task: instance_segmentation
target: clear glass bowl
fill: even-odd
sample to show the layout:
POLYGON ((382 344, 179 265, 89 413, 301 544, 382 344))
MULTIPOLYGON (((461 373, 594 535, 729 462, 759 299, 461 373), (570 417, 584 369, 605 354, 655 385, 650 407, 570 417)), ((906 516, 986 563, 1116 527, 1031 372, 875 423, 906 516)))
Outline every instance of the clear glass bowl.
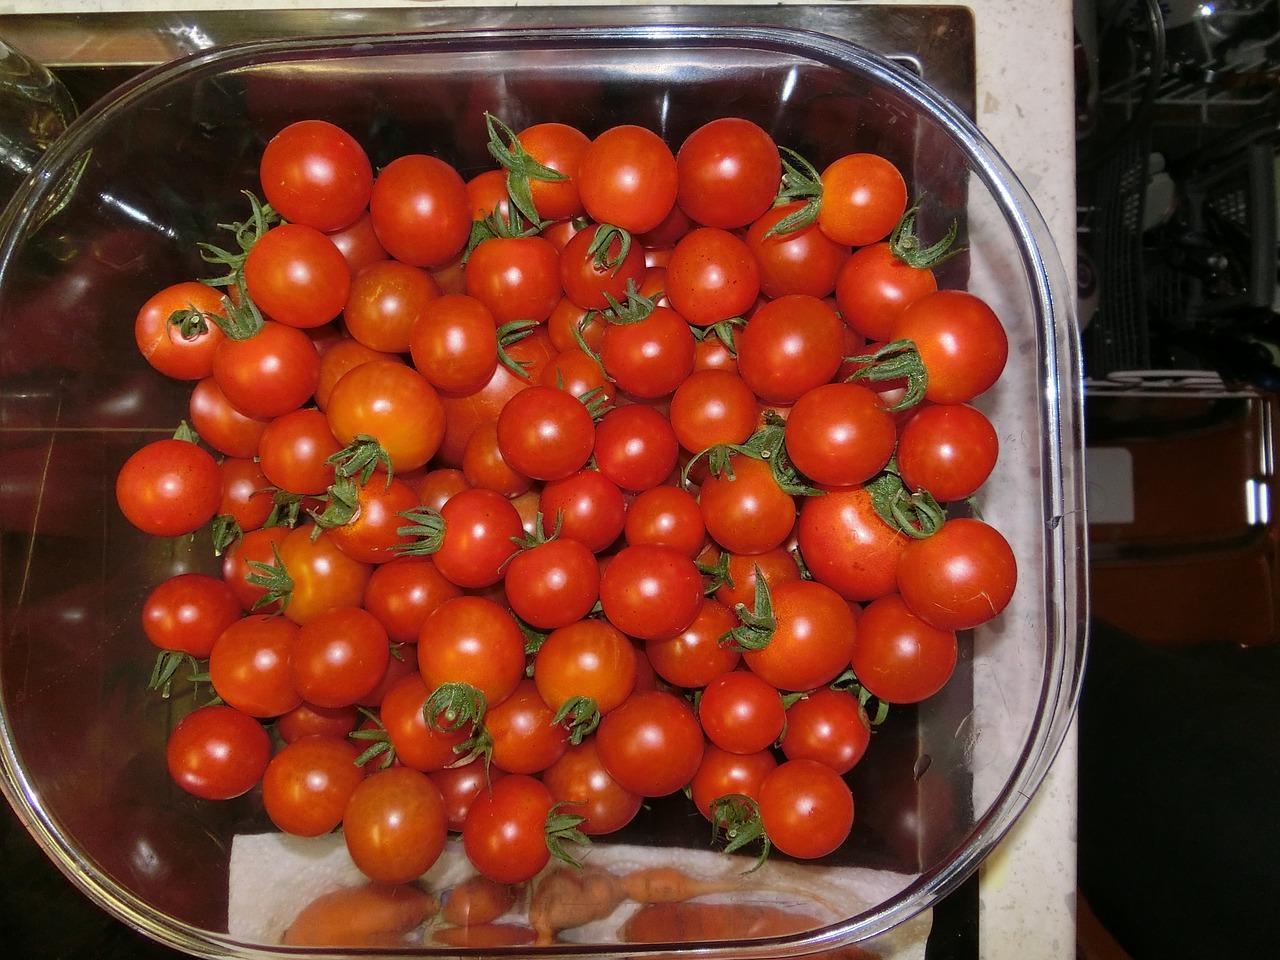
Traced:
MULTIPOLYGON (((840 40, 776 27, 638 27, 491 31, 254 43, 196 55, 133 79, 74 123, 9 205, 0 254, 0 536, 3 633, 0 644, 0 782, 8 799, 48 855, 93 901, 161 942, 207 957, 288 956, 278 934, 302 905, 353 878, 339 838, 287 843, 275 836, 254 793, 231 803, 198 802, 169 783, 162 758, 166 733, 194 702, 145 690, 154 653, 139 631, 140 606, 152 584, 177 571, 216 569, 209 544, 199 536, 161 542, 133 531, 114 506, 114 473, 129 453, 185 417, 187 386, 156 376, 136 352, 130 333, 136 309, 156 288, 209 273, 196 242, 218 238, 212 226, 244 218, 243 189, 256 189, 256 163, 266 139, 291 119, 322 116, 360 138, 377 165, 410 151, 438 153, 468 175, 488 166, 481 113, 488 109, 514 127, 554 118, 594 133, 620 121, 648 125, 677 145, 697 125, 721 114, 748 117, 821 167, 842 153, 877 150, 899 163, 915 196, 928 195, 921 233, 936 236, 958 217, 969 252, 940 268, 940 285, 968 288, 993 304, 1010 334, 1010 363, 1000 383, 981 400, 1002 438, 1000 465, 982 493, 984 516, 1006 534, 1019 557, 1020 583, 1013 603, 999 619, 962 637, 961 666, 945 691, 918 709, 895 709, 851 779, 859 809, 854 833, 840 852, 818 863, 777 865, 747 876, 734 860, 737 902, 778 903, 800 914, 794 930, 662 931, 656 943, 619 943, 616 923, 600 922, 572 931, 546 955, 641 956, 650 953, 781 957, 868 939, 919 915, 970 875, 1022 811, 1062 742, 1075 703, 1084 649, 1078 358, 1069 286, 1046 227, 1015 175, 965 116, 900 65, 840 40)), ((712 857, 709 827, 680 803, 661 801, 590 855, 592 865, 673 863, 695 873, 712 857)), ((422 945, 372 948, 360 954, 449 955, 429 934, 422 945)), ((493 948, 494 956, 527 955, 523 946, 493 948)))

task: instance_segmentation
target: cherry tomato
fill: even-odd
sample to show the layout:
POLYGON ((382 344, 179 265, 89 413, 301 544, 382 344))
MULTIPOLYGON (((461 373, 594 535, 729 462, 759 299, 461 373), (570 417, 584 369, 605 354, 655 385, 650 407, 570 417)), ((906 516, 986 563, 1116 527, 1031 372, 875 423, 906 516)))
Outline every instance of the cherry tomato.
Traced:
POLYGON ((359 756, 359 749, 344 737, 312 734, 288 743, 271 758, 262 779, 263 805, 271 821, 282 831, 295 836, 314 837, 329 833, 341 823, 346 806, 355 788, 365 777, 364 771, 356 762, 359 756))
POLYGON ((584 469, 567 478, 545 484, 540 494, 539 509, 543 516, 558 526, 561 536, 581 542, 597 555, 615 542, 622 533, 625 525, 626 505, 624 496, 617 483, 596 469, 584 469))
POLYGON ((835 298, 842 316, 850 327, 872 341, 886 341, 892 337, 896 320, 906 306, 923 296, 937 290, 937 281, 931 269, 911 266, 895 254, 890 242, 880 242, 859 248, 842 265, 835 284, 835 298))
POLYGON ((777 688, 751 671, 734 670, 717 676, 706 684, 698 701, 698 718, 709 740, 722 749, 741 754, 754 753, 766 749, 775 743, 783 733, 786 720, 786 711, 777 688))
POLYGON ((864 487, 830 488, 819 496, 807 497, 801 507, 796 528, 797 542, 809 573, 814 579, 831 587, 847 600, 864 602, 897 590, 897 573, 899 560, 908 542, 908 537, 890 526, 875 512, 870 492, 864 487))
POLYGON ((582 157, 590 144, 590 138, 576 128, 566 124, 554 122, 535 123, 521 130, 516 137, 521 147, 536 161, 562 175, 564 179, 550 180, 531 178, 529 184, 531 198, 540 217, 547 220, 562 221, 579 216, 583 211, 577 180, 582 157))
POLYGON ((366 585, 363 601, 364 608, 377 617, 392 643, 417 643, 425 617, 445 600, 461 595, 461 588, 447 580, 440 572, 430 557, 403 556, 375 566, 366 585))
MULTIPOLYGON (((846 690, 821 687, 810 692, 787 707, 785 732, 780 742, 781 751, 789 759, 810 759, 824 763, 840 774, 846 773, 862 759, 870 743, 871 733, 870 723, 865 710, 855 695, 846 690)), ((861 636, 860 632, 855 641, 855 656, 861 636)))
POLYGON ((404 362, 396 355, 375 350, 352 338, 343 338, 326 349, 320 358, 320 374, 314 395, 315 406, 322 410, 326 409, 332 388, 343 375, 354 367, 371 360, 404 362))
POLYGON ((507 498, 492 490, 474 487, 459 492, 449 499, 439 510, 444 526, 444 534, 439 549, 431 556, 439 571, 451 582, 463 588, 479 588, 491 586, 500 580, 506 563, 518 550, 512 538, 522 538, 524 531, 523 522, 517 510, 507 498))
POLYGON ((487 705, 498 705, 515 690, 524 674, 526 661, 524 636, 511 614, 496 602, 479 596, 465 595, 444 601, 424 619, 417 647, 418 667, 424 682, 432 691, 445 684, 464 683, 483 693, 487 705))
POLYGON ((512 237, 499 237, 485 240, 473 248, 464 268, 465 292, 486 304, 500 326, 517 321, 544 323, 563 296, 559 273, 560 253, 551 242, 539 235, 512 237))
POLYGON ((419 267, 440 267, 462 252, 469 237, 472 223, 471 208, 463 178, 451 165, 436 157, 420 154, 410 154, 394 159, 380 170, 375 179, 369 203, 370 214, 377 237, 385 249, 397 260, 419 267))
POLYGON ((228 400, 214 377, 208 377, 198 382, 193 388, 189 400, 189 413, 192 427, 202 441, 218 452, 230 457, 251 459, 257 456, 261 437, 272 415, 253 417, 243 413, 228 400))
POLYGON ((624 322, 611 322, 604 332, 600 346, 600 361, 605 371, 620 390, 642 399, 656 399, 671 394, 693 370, 695 351, 695 340, 685 319, 669 307, 658 305, 642 319, 624 322))
POLYGON ((855 640, 856 624, 854 616, 845 600, 829 587, 816 581, 794 580, 778 584, 771 592, 773 612, 776 623, 767 645, 759 649, 746 649, 742 659, 753 672, 778 689, 790 691, 806 691, 829 683, 847 667, 855 640))
POLYGON ((514 469, 528 477, 543 481, 564 479, 582 468, 593 453, 595 429, 591 414, 584 403, 570 394, 555 387, 533 385, 513 396, 504 407, 497 420, 497 440, 503 459, 514 469))
POLYGON ((354 487, 355 499, 354 514, 344 522, 325 527, 328 535, 337 547, 348 556, 363 563, 380 564, 395 558, 398 549, 413 542, 412 536, 400 532, 405 524, 403 513, 419 507, 417 494, 411 485, 398 477, 375 473, 364 483, 357 482, 354 487))
POLYGON ((855 153, 839 158, 824 169, 821 175, 822 195, 817 221, 819 228, 836 242, 853 246, 862 246, 880 241, 887 237, 905 213, 908 199, 906 185, 901 173, 893 163, 878 154, 868 153, 855 153))
POLYGON ((159 649, 181 651, 199 659, 207 658, 217 637, 241 616, 243 611, 231 588, 221 579, 203 573, 189 572, 167 578, 151 590, 142 607, 142 628, 147 639, 159 649))
POLYGON ((339 607, 318 614, 302 625, 295 638, 289 659, 289 671, 293 687, 306 701, 321 707, 335 708, 356 704, 376 687, 385 673, 390 652, 389 641, 385 630, 374 615, 360 607, 339 607))
POLYGON ((343 447, 334 436, 325 413, 312 408, 299 408, 272 419, 266 426, 260 439, 258 461, 263 473, 271 484, 284 491, 297 494, 323 494, 334 481, 334 468, 329 458, 340 452, 343 447))
POLYGON ((409 767, 400 766, 378 771, 363 779, 352 792, 343 817, 343 836, 352 859, 359 870, 372 880, 383 883, 410 883, 424 874, 439 859, 447 836, 444 802, 438 787, 424 774, 409 767))
POLYGON ((239 619, 226 628, 214 643, 208 658, 209 681, 220 698, 238 710, 256 718, 275 718, 297 707, 304 699, 293 686, 290 669, 290 658, 300 627, 286 618, 257 614, 239 619))
POLYGON ((245 416, 267 419, 300 407, 312 396, 319 381, 320 359, 314 344, 304 331, 269 319, 256 334, 244 340, 224 339, 214 356, 213 377, 228 401, 245 416))
POLYGON ((278 544, 279 564, 291 583, 284 606, 285 617, 301 625, 325 610, 359 605, 372 570, 371 565, 355 559, 342 550, 328 531, 316 532, 313 525, 307 524, 291 529, 278 544))
POLYGON ((365 211, 347 227, 326 233, 342 253, 347 262, 352 275, 371 263, 389 259, 389 255, 378 239, 373 224, 371 216, 365 211))
POLYGON ((325 412, 334 435, 344 445, 350 444, 359 436, 371 436, 377 440, 390 459, 393 469, 405 471, 424 466, 439 449, 445 430, 445 411, 435 390, 423 376, 410 366, 395 361, 369 361, 350 370, 332 388, 325 412))
POLYGON ((849 787, 833 769, 817 761, 799 759, 784 761, 764 778, 759 789, 758 803, 762 825, 772 844, 785 854, 802 859, 816 859, 834 852, 848 838, 854 819, 854 802, 849 787))
POLYGON ((788 416, 784 435, 786 450, 795 468, 816 483, 838 486, 852 486, 869 480, 883 469, 896 450, 897 429, 892 415, 885 410, 878 394, 859 383, 830 383, 817 386, 797 399, 788 416))
POLYGON ((925 399, 939 403, 966 403, 994 385, 1004 368, 1008 354, 1007 334, 993 310, 980 298, 962 290, 939 290, 916 299, 900 313, 894 325, 893 338, 910 340, 915 346, 928 374, 925 399))
POLYGON ((702 760, 690 783, 690 793, 696 807, 705 818, 712 820, 711 802, 732 795, 741 795, 758 801, 760 786, 766 776, 779 765, 773 751, 765 749, 751 753, 733 753, 711 743, 706 746, 702 760))
POLYGON ((491 762, 500 769, 517 774, 540 774, 562 756, 569 744, 569 733, 564 727, 554 722, 555 713, 541 696, 532 678, 523 678, 510 696, 488 710, 485 716, 485 725, 492 739, 491 762))
POLYGON ((350 337, 376 351, 391 354, 402 354, 410 351, 412 330, 431 302, 443 295, 440 287, 434 278, 423 269, 393 260, 380 260, 366 266, 353 276, 342 313, 345 329, 350 337))
POLYGON ((954 631, 932 626, 912 613, 899 595, 891 594, 873 601, 864 608, 859 618, 857 634, 850 663, 860 683, 875 696, 888 703, 916 703, 936 694, 952 675, 957 659, 957 641, 954 631))
POLYGON ((926 538, 912 541, 903 550, 897 572, 898 589, 908 608, 927 623, 946 630, 960 630, 975 627, 999 615, 1012 598, 1017 583, 1017 563, 1008 541, 995 527, 974 518, 956 517, 946 521, 937 532, 926 538))
POLYGON ((373 172, 369 157, 355 138, 336 125, 317 119, 305 119, 287 125, 270 140, 263 151, 259 172, 265 199, 285 220, 328 232, 347 228, 364 214, 372 192, 373 172))
POLYGON ((250 296, 267 317, 292 327, 313 328, 330 322, 341 313, 350 289, 351 275, 345 258, 332 241, 319 230, 299 223, 284 223, 271 228, 254 242, 244 262, 245 285, 250 296))
POLYGON ((473 732, 471 725, 464 724, 455 729, 447 730, 427 721, 426 703, 434 691, 417 671, 413 670, 391 683, 382 699, 378 714, 397 761, 422 772, 433 772, 465 760, 464 745, 473 732))
POLYGON ((696 222, 708 226, 730 229, 746 226, 769 209, 777 193, 781 176, 781 158, 772 137, 758 125, 743 118, 725 117, 712 120, 695 129, 682 143, 677 154, 678 202, 683 211, 696 222))
POLYGON ((896 453, 899 473, 909 490, 926 490, 940 502, 963 500, 973 495, 989 477, 998 459, 999 441, 992 423, 982 412, 966 404, 924 404, 912 414, 901 430, 896 453))
POLYGON ((408 347, 415 367, 441 392, 464 395, 481 389, 492 378, 498 362, 497 320, 480 299, 464 294, 447 294, 433 300, 425 306, 411 329, 408 347))
POLYGON ((556 802, 550 791, 538 778, 520 774, 509 774, 492 784, 489 790, 479 792, 467 812, 461 835, 464 849, 471 863, 479 873, 499 883, 521 883, 538 874, 551 860, 547 840, 548 819, 556 802))
POLYGON ((193 281, 184 281, 169 286, 156 293, 143 304, 135 318, 134 336, 139 351, 152 367, 169 377, 184 380, 199 380, 212 375, 213 356, 219 344, 225 337, 221 327, 213 320, 207 318, 194 327, 191 337, 184 336, 180 326, 171 322, 171 317, 180 310, 202 315, 220 315, 223 309, 220 292, 206 284, 193 281))
POLYGON ((850 246, 833 241, 813 223, 792 231, 771 233, 776 224, 802 207, 802 202, 795 201, 772 208, 752 223, 746 235, 746 244, 759 266, 760 292, 771 299, 793 294, 801 294, 822 298, 830 296, 836 288, 838 277, 850 254, 850 246))
POLYGON ((743 379, 759 399, 768 403, 789 404, 814 387, 830 381, 840 367, 843 358, 844 328, 840 318, 826 302, 806 295, 794 294, 764 302, 751 316, 736 337, 738 368, 743 379))
POLYGON ((317 735, 345 738, 356 729, 359 719, 358 707, 352 705, 336 708, 324 708, 305 702, 277 718, 275 722, 276 731, 286 744, 306 736, 317 735))
POLYGON ((582 229, 571 237, 559 254, 559 276, 565 297, 582 310, 603 310, 611 307, 610 298, 619 304, 626 301, 629 287, 639 288, 647 271, 643 248, 626 234, 607 226, 582 229))
POLYGON ((681 447, 691 453, 699 453, 718 444, 738 444, 748 439, 757 427, 758 407, 755 396, 735 370, 707 369, 694 371, 676 389, 671 398, 669 419, 681 447))
POLYGON ((271 739, 259 720, 228 705, 215 704, 195 709, 180 721, 168 737, 165 751, 167 768, 174 781, 187 792, 204 799, 227 800, 243 795, 259 783, 271 757, 271 739))
POLYGON ((699 612, 703 595, 701 574, 696 564, 688 555, 668 546, 641 543, 624 547, 612 556, 600 580, 600 601, 605 615, 612 624, 627 635, 646 640, 673 636, 687 629, 699 612))
POLYGON ((221 502, 222 480, 217 463, 207 451, 193 442, 169 438, 148 443, 129 456, 117 475, 115 492, 119 508, 129 522, 142 531, 154 536, 173 537, 192 533, 213 518, 221 502))
POLYGON ((445 802, 447 827, 452 832, 460 832, 471 803, 482 790, 487 790, 491 783, 506 775, 505 771, 486 762, 484 757, 478 756, 473 759, 438 769, 429 771, 428 775, 441 791, 445 802))
POLYGON ((629 824, 640 810, 645 800, 642 796, 625 788, 610 775, 600 759, 595 736, 589 736, 577 744, 570 744, 560 758, 542 773, 541 779, 558 801, 566 803, 568 809, 585 818, 578 828, 587 836, 608 835, 629 824))
POLYGON ((713 598, 704 598, 693 622, 683 631, 673 636, 646 641, 644 648, 653 670, 665 681, 675 686, 690 689, 702 688, 718 676, 734 669, 740 661, 741 654, 720 639, 740 623, 734 611, 713 598))
POLYGON ((688 702, 675 694, 659 689, 634 692, 626 701, 603 717, 596 734, 597 749, 604 767, 614 779, 626 789, 646 797, 665 796, 680 790, 690 782, 700 765, 704 750, 704 739, 697 718, 688 702))
POLYGON ((227 457, 218 464, 223 483, 222 496, 217 515, 230 517, 242 531, 252 530, 262 526, 270 517, 274 504, 270 483, 262 472, 258 463, 252 459, 227 457))
POLYGON ((759 267, 746 242, 727 230, 705 226, 686 233, 674 246, 667 266, 665 290, 673 309, 689 323, 702 326, 745 315, 755 304, 760 291, 759 267))
POLYGON ((659 485, 671 476, 679 457, 679 445, 670 422, 658 410, 643 404, 626 404, 614 408, 605 413, 596 426, 594 453, 597 467, 602 474, 624 490, 637 492, 659 485))
POLYGON ((685 490, 674 485, 662 484, 641 492, 635 496, 627 510, 624 531, 628 544, 657 544, 671 547, 691 557, 697 557, 704 547, 706 540, 702 514, 696 498, 685 490))
POLYGON ((620 124, 607 129, 594 138, 581 157, 578 173, 579 193, 585 212, 595 221, 614 225, 635 234, 643 233, 660 225, 675 205, 678 184, 677 163, 671 149, 656 133, 644 127, 631 124, 620 124))
POLYGON ((718 476, 709 476, 701 485, 699 500, 707 532, 717 544, 731 553, 752 554, 763 553, 782 545, 790 535, 796 521, 796 500, 779 486, 768 463, 743 454, 735 454, 730 457, 727 469, 718 476))
POLYGON ((504 579, 506 599, 512 609, 523 621, 540 630, 549 630, 568 625, 584 617, 592 610, 599 597, 599 567, 596 557, 588 547, 579 541, 565 537, 557 537, 520 551, 511 560, 506 569, 504 579))
POLYGON ((590 700, 598 714, 604 715, 622 703, 632 691, 637 674, 636 656, 630 639, 606 621, 589 618, 553 630, 542 643, 535 656, 533 677, 540 693, 550 708, 558 712, 565 704, 576 698, 590 700))
POLYGON ((771 587, 785 581, 799 579, 801 574, 795 555, 784 545, 756 554, 724 553, 726 578, 717 587, 714 594, 715 598, 732 610, 740 603, 750 607, 754 602, 757 571, 771 587))

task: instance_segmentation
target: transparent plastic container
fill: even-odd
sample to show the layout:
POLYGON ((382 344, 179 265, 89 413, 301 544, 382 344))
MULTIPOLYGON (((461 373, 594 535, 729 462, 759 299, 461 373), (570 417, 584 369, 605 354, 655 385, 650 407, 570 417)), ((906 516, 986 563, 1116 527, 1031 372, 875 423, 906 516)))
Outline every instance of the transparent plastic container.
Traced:
MULTIPOLYGON (((100 906, 161 942, 206 957, 292 956, 279 937, 303 905, 337 887, 359 883, 338 837, 285 841, 271 828, 255 792, 225 804, 195 800, 169 782, 162 757, 166 733, 195 703, 180 693, 167 700, 145 689, 155 652, 141 634, 138 611, 151 586, 176 571, 219 569, 204 536, 156 540, 132 529, 114 505, 114 472, 139 444, 170 432, 185 413, 189 386, 160 378, 136 352, 130 330, 139 304, 164 284, 209 275, 196 243, 220 239, 214 225, 242 219, 264 142, 289 120, 318 116, 342 125, 365 144, 376 166, 406 152, 435 152, 469 175, 487 167, 482 112, 491 110, 513 127, 555 118, 594 133, 620 121, 650 126, 676 146, 698 125, 721 114, 751 118, 819 167, 848 151, 880 151, 904 170, 912 196, 928 196, 921 233, 936 236, 958 217, 968 251, 939 269, 940 286, 968 288, 993 304, 1010 334, 1010 364, 1000 383, 980 400, 1002 438, 1000 465, 980 495, 985 517, 1005 533, 1019 557, 1020 581, 1014 601, 998 620, 962 636, 960 666, 944 692, 917 708, 895 708, 850 779, 859 808, 853 834, 836 855, 807 864, 775 856, 763 870, 712 849, 709 825, 678 797, 655 802, 618 837, 598 841, 587 862, 595 870, 662 864, 734 878, 737 888, 719 899, 790 915, 790 926, 662 928, 654 942, 625 941, 627 906, 546 946, 493 946, 488 955, 772 957, 806 954, 899 931, 970 875, 1026 806, 1064 737, 1076 699, 1085 643, 1079 370, 1069 285, 1044 223, 1018 179, 964 115, 899 65, 841 40, 778 28, 657 26, 466 32, 258 43, 202 53, 143 74, 85 113, 49 151, 10 207, 0 257, 0 567, 3 601, 0 658, 0 783, 19 816, 52 860, 100 906)), ((427 926, 406 943, 322 952, 324 956, 454 955, 427 926)), ((462 875, 449 853, 421 885, 439 893, 462 875)), ((536 879, 516 902, 516 916, 538 893, 536 879)))

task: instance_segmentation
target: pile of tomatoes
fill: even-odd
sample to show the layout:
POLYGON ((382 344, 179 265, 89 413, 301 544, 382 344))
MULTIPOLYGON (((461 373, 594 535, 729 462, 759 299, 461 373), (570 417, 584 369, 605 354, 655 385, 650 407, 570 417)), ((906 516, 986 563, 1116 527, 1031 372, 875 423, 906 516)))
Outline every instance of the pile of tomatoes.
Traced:
POLYGON ((978 296, 938 287, 932 267, 957 250, 953 235, 923 246, 902 172, 875 153, 847 154, 819 172, 747 120, 727 116, 702 125, 675 149, 648 128, 619 124, 593 136, 555 121, 516 131, 487 116, 493 167, 470 178, 428 153, 400 156, 376 171, 358 140, 325 120, 291 123, 264 148, 259 188, 224 245, 202 245, 215 278, 183 280, 155 293, 136 315, 137 346, 160 373, 192 383, 189 418, 173 436, 141 447, 118 473, 118 505, 135 527, 164 538, 210 529, 222 575, 186 572, 157 585, 143 606, 144 633, 161 651, 151 683, 161 689, 191 674, 213 694, 171 731, 166 758, 175 781, 200 798, 230 799, 260 786, 266 813, 283 832, 309 837, 341 829, 355 864, 374 881, 408 882, 428 871, 453 832, 480 874, 514 883, 629 823, 648 799, 685 791, 730 849, 755 841, 797 858, 823 857, 844 843, 855 817, 846 774, 868 749, 871 706, 919 702, 946 684, 957 662, 957 634, 1000 614, 1014 591, 1016 564, 1007 540, 966 505, 997 462, 997 433, 972 401, 998 381, 1009 350, 1001 322, 978 296))

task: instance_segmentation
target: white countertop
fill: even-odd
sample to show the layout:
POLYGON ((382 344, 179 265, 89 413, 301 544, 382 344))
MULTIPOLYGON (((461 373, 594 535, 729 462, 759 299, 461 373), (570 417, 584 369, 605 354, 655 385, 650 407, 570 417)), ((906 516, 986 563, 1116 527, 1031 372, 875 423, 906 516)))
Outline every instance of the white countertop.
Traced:
MULTIPOLYGON (((976 122, 1023 181, 1048 223, 1065 265, 1075 263, 1075 145, 1072 10, 1070 0, 969 0, 975 19, 977 76, 976 122)), ((986 960, 1046 960, 1075 957, 1076 781, 1076 742, 1073 728, 1046 780, 1015 827, 982 868, 980 888, 981 955, 986 960)), ((118 11, 184 11, 249 8, 456 7, 493 5, 482 0, 258 0, 251 3, 213 0, 0 0, 0 14, 100 13, 118 11)), ((905 6, 920 0, 892 0, 905 6)), ((595 0, 569 0, 595 6, 595 0)))

